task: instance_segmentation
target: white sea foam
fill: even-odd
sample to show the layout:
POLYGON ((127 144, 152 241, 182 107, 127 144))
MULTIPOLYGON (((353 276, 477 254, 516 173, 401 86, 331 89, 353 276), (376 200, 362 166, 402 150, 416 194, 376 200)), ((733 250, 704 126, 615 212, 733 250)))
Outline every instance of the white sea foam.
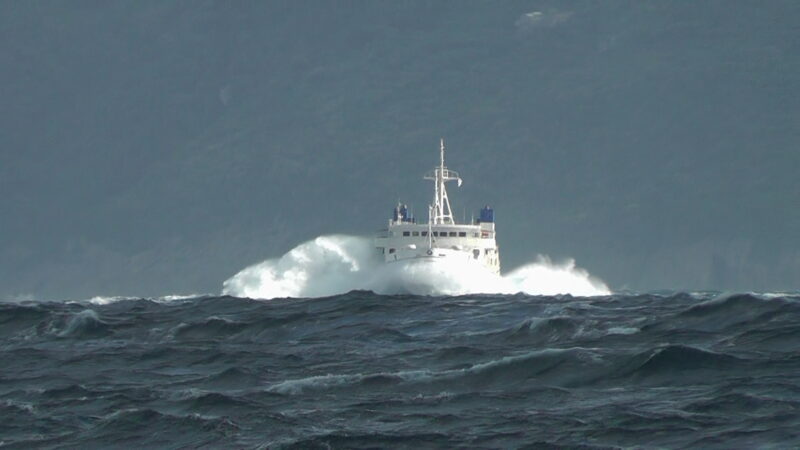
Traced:
POLYGON ((175 301, 191 299, 203 296, 199 294, 191 294, 187 295, 179 294, 174 294, 172 295, 168 295, 157 297, 145 297, 123 296, 96 296, 86 300, 89 303, 97 305, 106 305, 122 301, 132 300, 136 300, 144 298, 155 302, 164 303, 175 301))
POLYGON ((138 297, 116 296, 95 296, 88 300, 89 303, 97 305, 105 305, 121 301, 130 300, 134 300, 138 297))
POLYGON ((574 354, 576 358, 593 363, 601 362, 603 357, 594 350, 578 347, 559 349, 544 349, 532 351, 475 364, 469 367, 439 371, 421 370, 413 370, 393 372, 361 373, 349 374, 328 374, 281 381, 268 387, 266 391, 288 395, 293 395, 312 390, 323 390, 337 387, 354 385, 372 377, 383 377, 396 379, 401 382, 414 383, 422 383, 452 379, 471 374, 476 374, 502 367, 509 366, 540 358, 546 358, 566 354, 574 354))
POLYGON ((635 327, 613 327, 608 329, 608 335, 615 335, 613 334, 622 335, 627 335, 634 334, 640 331, 640 329, 635 327))
POLYGON ((309 388, 328 388, 334 386, 350 384, 360 381, 364 377, 362 374, 346 375, 339 375, 327 374, 329 375, 314 376, 300 379, 288 380, 278 383, 268 389, 269 392, 274 392, 282 394, 298 394, 309 388))
POLYGON ((371 290, 379 294, 458 295, 484 293, 514 294, 520 292, 535 295, 569 294, 583 296, 607 295, 611 292, 604 283, 576 265, 572 260, 557 265, 542 255, 535 261, 518 268, 503 276, 494 275, 477 263, 470 261, 439 261, 432 263, 405 264, 401 263, 384 264, 376 253, 370 239, 352 236, 330 235, 317 237, 294 248, 279 258, 266 260, 246 268, 223 283, 223 294, 244 297, 267 299, 286 297, 316 297, 340 294, 356 289, 371 290))

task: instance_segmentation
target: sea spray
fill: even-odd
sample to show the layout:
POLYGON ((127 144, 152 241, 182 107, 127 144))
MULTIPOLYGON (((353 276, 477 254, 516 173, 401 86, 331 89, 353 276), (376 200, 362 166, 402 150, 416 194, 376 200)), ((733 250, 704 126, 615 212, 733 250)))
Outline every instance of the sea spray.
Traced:
POLYGON ((235 296, 266 299, 286 297, 317 297, 335 295, 358 289, 370 290, 380 294, 453 295, 485 293, 511 294, 521 292, 533 295, 567 294, 588 296, 609 294, 609 289, 604 283, 576 265, 573 259, 561 264, 554 263, 542 255, 535 261, 524 265, 503 276, 493 274, 477 263, 470 261, 437 260, 433 262, 401 263, 383 263, 368 238, 352 236, 329 235, 319 237, 299 245, 277 259, 269 259, 246 268, 224 282, 222 293, 235 296))
POLYGON ((351 236, 332 235, 318 237, 294 248, 278 259, 270 259, 246 268, 224 282, 223 294, 241 297, 260 298, 295 297, 316 297, 333 295, 355 289, 366 289, 365 278, 372 271, 368 268, 379 263, 377 255, 372 256, 373 250, 366 239, 351 236))

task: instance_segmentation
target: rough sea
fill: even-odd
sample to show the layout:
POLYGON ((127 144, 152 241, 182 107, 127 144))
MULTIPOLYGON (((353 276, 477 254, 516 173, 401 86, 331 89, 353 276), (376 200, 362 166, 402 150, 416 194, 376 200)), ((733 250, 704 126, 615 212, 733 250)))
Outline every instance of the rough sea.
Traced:
POLYGON ((72 302, 1 302, 0 311, 0 443, 3 448, 509 448, 795 448, 800 446, 800 295, 698 293, 578 296, 484 295, 444 296, 379 295, 365 290, 322 298, 258 300, 211 296, 171 299, 100 299, 72 302))

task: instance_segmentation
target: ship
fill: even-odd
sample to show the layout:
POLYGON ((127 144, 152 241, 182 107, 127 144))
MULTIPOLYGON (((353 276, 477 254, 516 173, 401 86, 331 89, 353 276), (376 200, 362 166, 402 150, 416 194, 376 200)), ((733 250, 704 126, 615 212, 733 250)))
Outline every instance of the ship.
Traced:
POLYGON ((456 182, 459 187, 464 183, 458 172, 448 169, 445 164, 445 150, 444 139, 440 139, 440 163, 423 178, 434 182, 434 195, 432 203, 428 205, 428 223, 418 223, 406 204, 398 203, 386 228, 379 231, 375 239, 375 247, 387 264, 398 264, 435 263, 441 261, 455 261, 475 263, 481 265, 493 274, 500 275, 500 263, 499 250, 496 240, 494 210, 487 205, 480 209, 477 219, 473 219, 470 223, 457 223, 453 215, 446 188, 447 182, 456 182))

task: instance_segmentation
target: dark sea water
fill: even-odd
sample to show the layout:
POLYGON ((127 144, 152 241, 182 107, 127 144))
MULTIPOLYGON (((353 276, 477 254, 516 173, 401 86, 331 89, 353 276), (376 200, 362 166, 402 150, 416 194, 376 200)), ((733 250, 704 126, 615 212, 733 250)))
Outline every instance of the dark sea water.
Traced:
POLYGON ((645 448, 795 448, 800 446, 800 297, 745 294, 614 295, 603 297, 470 296, 456 297, 379 296, 365 291, 327 298, 262 301, 224 297, 205 297, 172 301, 124 300, 102 305, 86 302, 0 303, 0 446, 11 448, 163 447, 290 448, 564 448, 640 447, 645 448))

